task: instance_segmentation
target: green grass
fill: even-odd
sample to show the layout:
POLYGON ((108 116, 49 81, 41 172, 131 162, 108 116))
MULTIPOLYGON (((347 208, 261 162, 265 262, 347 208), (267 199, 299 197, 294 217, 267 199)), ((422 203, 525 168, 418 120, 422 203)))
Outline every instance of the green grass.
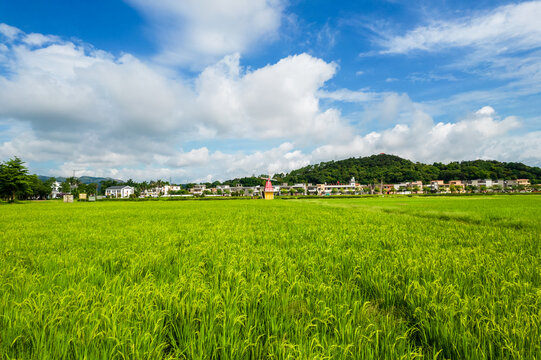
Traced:
POLYGON ((541 359, 541 196, 494 196, 490 197, 453 197, 284 200, 115 202, 77 203, 41 202, 0 206, 0 359, 165 359, 362 358, 541 359))

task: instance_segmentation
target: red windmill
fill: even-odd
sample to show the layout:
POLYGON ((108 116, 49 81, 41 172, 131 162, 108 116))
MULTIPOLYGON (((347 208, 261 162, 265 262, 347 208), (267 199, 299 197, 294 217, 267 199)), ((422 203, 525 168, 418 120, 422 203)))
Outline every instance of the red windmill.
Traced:
POLYGON ((272 176, 267 177, 269 178, 260 178, 266 180, 265 186, 263 194, 264 194, 264 199, 269 200, 275 199, 274 198, 274 189, 272 184, 271 181, 278 181, 274 179, 272 179, 272 176))

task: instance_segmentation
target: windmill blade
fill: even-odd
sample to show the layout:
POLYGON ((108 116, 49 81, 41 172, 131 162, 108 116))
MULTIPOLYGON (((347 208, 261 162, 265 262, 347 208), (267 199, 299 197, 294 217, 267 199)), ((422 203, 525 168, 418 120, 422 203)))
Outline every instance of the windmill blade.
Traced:
POLYGON ((265 180, 270 181, 279 181, 275 179, 273 179, 273 175, 275 174, 273 174, 268 177, 261 177, 259 178, 265 180))

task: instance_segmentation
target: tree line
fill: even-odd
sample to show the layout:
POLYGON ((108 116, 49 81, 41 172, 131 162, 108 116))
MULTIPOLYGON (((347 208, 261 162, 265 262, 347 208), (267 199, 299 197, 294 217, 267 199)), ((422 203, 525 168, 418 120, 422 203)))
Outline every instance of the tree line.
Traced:
MULTIPOLYGON (((0 163, 0 199, 11 202, 18 200, 41 200, 48 199, 51 194, 53 184, 57 181, 54 177, 41 180, 37 175, 28 173, 28 170, 21 158, 15 157, 7 161, 0 163)), ((89 184, 84 184, 74 177, 70 177, 60 184, 60 192, 73 194, 77 197, 79 193, 96 194, 99 185, 97 183, 89 184)))
MULTIPOLYGON (((355 177, 356 182, 362 184, 397 183, 421 180, 424 184, 437 179, 447 182, 451 180, 494 179, 508 180, 513 179, 529 179, 532 184, 541 184, 541 168, 528 166, 522 163, 485 160, 464 161, 460 162, 425 164, 404 159, 394 155, 381 154, 365 157, 353 158, 337 161, 331 161, 307 166, 287 173, 278 173, 273 176, 277 183, 310 183, 314 184, 329 183, 349 183, 351 177, 355 177)), ((23 161, 17 156, 0 164, 0 198, 7 201, 30 199, 46 199, 51 193, 51 188, 56 179, 52 177, 41 181, 37 175, 30 175, 23 161)), ((109 179, 87 184, 74 177, 68 177, 61 184, 60 192, 70 193, 77 197, 80 193, 104 195, 106 187, 118 185, 134 186, 136 196, 147 190, 171 184, 160 179, 150 181, 136 182, 131 179, 125 182, 109 179)), ((261 175, 231 179, 222 182, 218 181, 203 183, 209 188, 223 185, 252 187, 265 184, 266 173, 261 175)), ((189 183, 183 185, 177 194, 186 194, 195 184, 189 183)))
POLYGON ((46 181, 41 181, 37 175, 32 175, 28 174, 28 169, 24 166, 24 162, 20 158, 16 157, 7 161, 0 163, 0 199, 7 201, 14 201, 17 199, 46 199, 51 192, 51 186, 55 179, 50 179, 46 181))
POLYGON ((436 163, 430 165, 411 161, 394 155, 380 154, 366 157, 353 158, 337 161, 331 161, 307 166, 291 172, 283 177, 284 181, 290 183, 348 183, 352 176, 360 184, 385 183, 397 183, 420 180, 424 183, 428 183, 432 180, 443 180, 447 182, 453 180, 497 179, 507 180, 514 179, 529 179, 532 184, 541 183, 541 167, 531 167, 521 163, 511 162, 507 163, 489 160, 481 160, 454 162, 448 164, 436 163))

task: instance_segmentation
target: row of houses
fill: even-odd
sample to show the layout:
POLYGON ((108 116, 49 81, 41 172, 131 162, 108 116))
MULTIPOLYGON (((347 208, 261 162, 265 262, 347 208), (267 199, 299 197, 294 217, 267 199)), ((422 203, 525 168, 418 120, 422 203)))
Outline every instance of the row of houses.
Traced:
MULTIPOLYGON (((286 183, 279 185, 273 185, 274 195, 294 194, 305 195, 317 195, 321 196, 339 194, 369 194, 382 193, 389 194, 393 193, 404 194, 427 192, 436 192, 445 193, 470 191, 474 189, 478 191, 493 190, 525 189, 531 185, 528 179, 504 180, 481 179, 464 181, 456 180, 446 183, 442 180, 435 180, 426 185, 419 181, 405 182, 394 184, 372 184, 364 185, 355 182, 355 178, 351 178, 350 182, 346 184, 319 184, 301 183, 290 185, 286 183)), ((220 185, 210 188, 203 184, 198 184, 189 189, 189 195, 176 195, 180 196, 199 196, 203 195, 212 196, 248 196, 261 197, 265 186, 220 185)), ((184 189, 179 185, 166 185, 143 191, 139 197, 173 196, 170 194, 184 189)), ((106 189, 105 194, 109 197, 125 198, 135 194, 135 189, 130 186, 113 186, 106 189)))
POLYGON ((461 181, 459 180, 449 181, 449 183, 445 183, 441 180, 435 180, 430 183, 430 189, 439 192, 464 192, 469 188, 474 188, 478 190, 503 190, 514 189, 523 187, 525 188, 530 186, 530 181, 527 179, 504 180, 478 179, 476 180, 461 181))

